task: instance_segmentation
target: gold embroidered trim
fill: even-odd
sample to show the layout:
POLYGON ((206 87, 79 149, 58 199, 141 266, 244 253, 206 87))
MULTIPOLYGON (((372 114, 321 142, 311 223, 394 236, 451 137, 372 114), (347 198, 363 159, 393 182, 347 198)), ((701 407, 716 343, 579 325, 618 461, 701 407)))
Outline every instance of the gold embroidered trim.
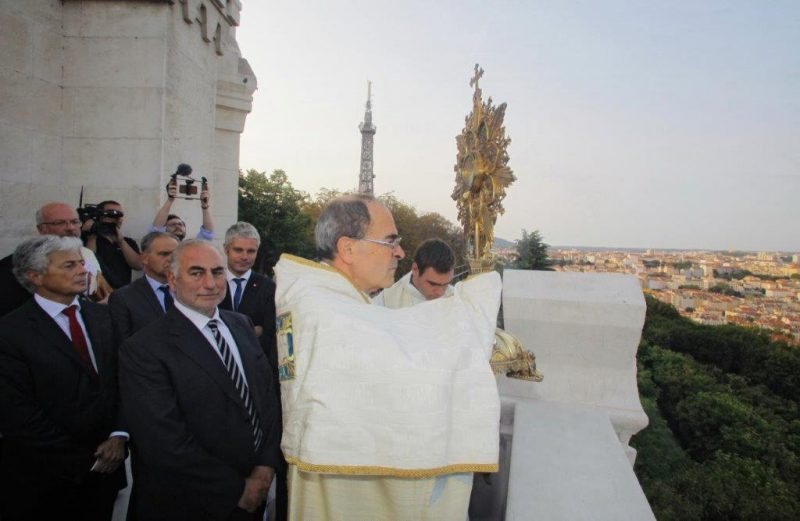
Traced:
POLYGON ((286 457, 287 463, 294 465, 300 470, 308 472, 347 475, 362 475, 385 476, 408 478, 428 478, 446 474, 469 472, 493 473, 498 472, 498 464, 457 464, 427 469, 402 469, 390 467, 374 466, 353 466, 331 465, 321 465, 306 463, 292 457, 286 457))
POLYGON ((337 274, 346 279, 368 305, 372 302, 371 298, 358 288, 350 278, 340 270, 332 266, 289 254, 283 253, 280 258, 289 261, 304 265, 313 268, 322 269, 337 274))

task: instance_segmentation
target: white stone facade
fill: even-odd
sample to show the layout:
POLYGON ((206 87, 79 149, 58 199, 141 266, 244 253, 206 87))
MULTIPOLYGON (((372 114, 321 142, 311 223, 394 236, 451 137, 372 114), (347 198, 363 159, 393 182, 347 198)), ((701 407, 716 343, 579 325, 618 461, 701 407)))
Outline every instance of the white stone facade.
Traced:
MULTIPOLYGON (((85 204, 108 199, 118 200, 126 210, 125 234, 138 240, 147 230, 156 211, 166 197, 164 187, 179 162, 192 164, 195 176, 207 176, 212 192, 212 209, 218 233, 236 220, 240 135, 251 106, 257 79, 240 53, 234 36, 241 7, 239 0, 154 0, 148 1, 0 0, 0 187, 0 255, 8 254, 22 238, 33 233, 34 211, 46 201, 62 201, 77 205, 82 186, 85 204)), ((172 210, 186 219, 190 236, 199 228, 201 217, 198 201, 177 201, 172 210)))

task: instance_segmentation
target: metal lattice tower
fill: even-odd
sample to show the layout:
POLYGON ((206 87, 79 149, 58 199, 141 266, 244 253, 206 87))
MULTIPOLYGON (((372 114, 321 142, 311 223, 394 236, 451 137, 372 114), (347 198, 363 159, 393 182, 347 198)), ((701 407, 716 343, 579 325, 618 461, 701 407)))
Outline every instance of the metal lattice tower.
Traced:
POLYGON ((373 180, 375 176, 373 172, 373 150, 374 136, 376 132, 376 128, 372 123, 371 100, 371 82, 368 82, 368 93, 364 121, 358 126, 362 136, 359 183, 358 193, 364 194, 373 195, 373 180))

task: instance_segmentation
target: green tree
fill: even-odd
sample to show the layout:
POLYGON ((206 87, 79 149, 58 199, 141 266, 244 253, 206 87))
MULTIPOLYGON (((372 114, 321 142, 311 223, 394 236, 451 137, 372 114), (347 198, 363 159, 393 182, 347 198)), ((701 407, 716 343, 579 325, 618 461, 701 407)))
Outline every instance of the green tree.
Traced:
POLYGON ((421 242, 430 238, 439 238, 448 243, 453 249, 456 255, 456 266, 463 263, 465 244, 459 228, 439 214, 431 212, 419 215, 414 207, 400 200, 391 193, 381 195, 379 199, 385 204, 392 214, 399 232, 403 239, 402 246, 407 256, 399 262, 397 276, 399 277, 410 271, 414 252, 421 242))
POLYGON ((526 230, 522 229, 522 238, 517 243, 517 252, 519 257, 514 267, 518 269, 552 271, 552 261, 548 257, 548 245, 544 242, 540 232, 536 230, 529 234, 526 230))
POLYGON ((238 219, 253 224, 261 235, 261 246, 256 264, 258 270, 271 275, 273 267, 282 253, 288 253, 312 259, 315 252, 312 221, 303 210, 308 201, 308 194, 294 188, 283 170, 275 170, 271 175, 253 170, 249 170, 239 175, 239 206, 238 219))

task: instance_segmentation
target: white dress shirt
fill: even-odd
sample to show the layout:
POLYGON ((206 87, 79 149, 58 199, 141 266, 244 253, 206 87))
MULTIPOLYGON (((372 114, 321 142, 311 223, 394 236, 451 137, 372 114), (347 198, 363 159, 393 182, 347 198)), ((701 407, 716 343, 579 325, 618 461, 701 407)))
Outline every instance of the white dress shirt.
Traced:
POLYGON ((218 329, 230 348, 232 355, 246 384, 247 382, 245 372, 242 363, 238 347, 229 329, 225 323, 220 317, 218 308, 216 308, 213 316, 209 317, 201 313, 186 306, 176 299, 174 304, 177 309, 192 322, 195 327, 200 331, 207 340, 214 353, 216 353, 224 367, 224 361, 220 352, 213 334, 208 326, 208 322, 213 319, 217 320, 218 329))
POLYGON ((163 310, 166 310, 164 302, 165 294, 159 288, 167 284, 166 282, 162 283, 152 278, 145 274, 145 278, 150 286, 154 292, 163 310))
POLYGON ((76 297, 68 306, 43 297, 38 294, 34 294, 34 298, 38 305, 52 318, 65 334, 70 341, 72 341, 69 325, 69 318, 62 312, 71 305, 76 305, 78 309, 76 316, 78 322, 83 332, 86 342, 91 362, 96 372, 99 374, 97 365, 90 338, 80 311, 81 307, 79 299, 76 297))
POLYGON ((236 283, 233 279, 240 278, 245 280, 242 283, 242 295, 245 290, 253 269, 250 269, 241 276, 237 276, 230 271, 226 269, 229 293, 231 300, 231 304, 233 309, 234 302, 234 298, 236 290, 236 283))

